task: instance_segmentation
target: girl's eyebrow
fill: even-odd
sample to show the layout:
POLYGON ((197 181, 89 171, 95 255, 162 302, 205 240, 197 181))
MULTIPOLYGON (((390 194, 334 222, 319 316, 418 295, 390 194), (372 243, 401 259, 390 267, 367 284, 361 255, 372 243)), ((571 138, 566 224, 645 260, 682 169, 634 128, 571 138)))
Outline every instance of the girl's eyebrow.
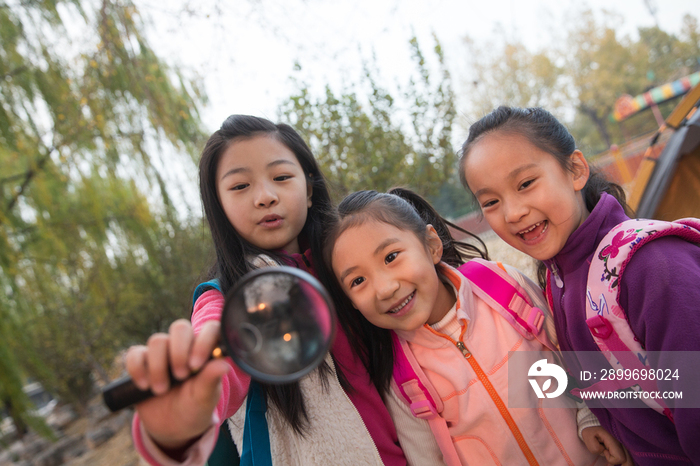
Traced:
MULTIPOLYGON (((388 246, 399 241, 399 238, 388 238, 379 244, 372 255, 376 255, 375 256, 384 250, 388 246)), ((340 282, 343 283, 348 275, 358 268, 358 266, 352 266, 345 270, 340 276, 340 282)))
MULTIPOLYGON (((522 172, 535 167, 538 165, 535 163, 531 163, 516 168, 509 173, 506 178, 510 180, 515 178, 522 172)), ((474 193, 474 197, 478 198, 482 194, 491 190, 487 187, 479 190, 474 193)))
POLYGON ((373 254, 374 255, 376 256, 378 254, 388 246, 399 241, 399 239, 397 238, 388 238, 378 245, 373 254))
MULTIPOLYGON (((236 167, 226 172, 220 179, 220 181, 228 176, 239 173, 244 172, 249 172, 251 168, 245 167, 236 167)), ((279 159, 271 162, 267 164, 266 168, 271 168, 280 165, 287 164, 295 166, 294 162, 284 159, 279 159)))

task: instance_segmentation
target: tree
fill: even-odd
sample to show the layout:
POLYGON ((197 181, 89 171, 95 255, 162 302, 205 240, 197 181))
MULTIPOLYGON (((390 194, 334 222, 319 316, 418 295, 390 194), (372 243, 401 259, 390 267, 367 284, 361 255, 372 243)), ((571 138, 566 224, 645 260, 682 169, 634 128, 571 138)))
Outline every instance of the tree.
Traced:
POLYGON ((557 66, 551 51, 530 52, 522 43, 508 39, 502 30, 497 39, 482 46, 467 35, 464 39, 470 73, 464 84, 466 98, 468 102, 470 118, 477 119, 500 105, 507 105, 521 107, 545 107, 555 111, 563 106, 565 100, 561 92, 561 67, 557 66))
MULTIPOLYGON (((177 267, 181 256, 169 241, 180 235, 191 235, 187 246, 198 243, 204 229, 180 218, 167 188, 167 166, 177 165, 194 174, 193 157, 204 138, 197 110, 205 98, 197 83, 160 60, 143 36, 144 23, 132 2, 48 0, 0 4, 0 265, 0 322, 0 354, 9 355, 0 374, 0 393, 28 418, 20 384, 26 374, 42 381, 49 390, 80 408, 88 401, 94 377, 106 379, 108 365, 127 338, 118 320, 131 318, 147 304, 158 306, 140 281, 154 275, 167 277, 163 267, 177 267)), ((197 268, 190 276, 202 270, 204 254, 199 246, 197 268)), ((183 307, 169 312, 184 314, 188 304, 180 303, 183 307)), ((153 283, 165 288, 177 284, 153 283)))
MULTIPOLYGON (((680 36, 673 35, 657 27, 639 28, 637 39, 617 32, 622 19, 609 13, 598 17, 590 10, 570 12, 566 23, 570 25, 563 38, 553 37, 551 45, 536 52, 527 49, 516 39, 503 39, 501 48, 478 44, 468 37, 466 43, 473 73, 464 89, 470 105, 468 114, 473 120, 501 104, 520 106, 543 106, 567 122, 579 144, 595 151, 605 150, 614 142, 622 142, 626 136, 638 135, 658 127, 649 112, 626 121, 623 126, 610 120, 616 100, 624 94, 635 96, 659 85, 675 80, 699 69, 698 54, 700 30, 696 18, 686 15, 680 36), (477 93, 472 91, 475 82, 479 85, 477 93)), ((660 108, 668 112, 674 106, 672 102, 660 108)))
POLYGON ((360 189, 373 189, 384 191, 394 186, 408 186, 427 196, 437 196, 444 183, 455 183, 456 153, 452 146, 452 129, 456 114, 455 101, 450 74, 446 67, 444 53, 436 37, 433 50, 438 78, 431 77, 430 66, 417 41, 414 37, 409 44, 416 67, 416 75, 410 78, 398 100, 378 83, 376 70, 367 65, 360 84, 351 86, 338 95, 328 85, 322 98, 315 98, 305 84, 298 84, 299 91, 280 107, 281 118, 290 122, 305 136, 338 197, 360 189))

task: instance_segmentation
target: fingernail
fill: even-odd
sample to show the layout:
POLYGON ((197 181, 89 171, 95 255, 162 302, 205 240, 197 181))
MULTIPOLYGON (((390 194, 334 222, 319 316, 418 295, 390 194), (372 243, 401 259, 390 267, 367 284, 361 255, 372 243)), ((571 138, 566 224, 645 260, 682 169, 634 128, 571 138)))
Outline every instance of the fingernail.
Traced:
POLYGON ((178 368, 174 373, 175 378, 181 381, 186 379, 190 374, 189 370, 186 368, 178 368))
POLYGON ((151 390, 154 394, 159 395, 164 394, 168 389, 168 384, 164 382, 160 382, 158 383, 154 383, 151 388, 151 390))
POLYGON ((201 367, 203 365, 204 361, 200 356, 192 356, 189 362, 189 366, 192 371, 194 372, 198 371, 201 367))

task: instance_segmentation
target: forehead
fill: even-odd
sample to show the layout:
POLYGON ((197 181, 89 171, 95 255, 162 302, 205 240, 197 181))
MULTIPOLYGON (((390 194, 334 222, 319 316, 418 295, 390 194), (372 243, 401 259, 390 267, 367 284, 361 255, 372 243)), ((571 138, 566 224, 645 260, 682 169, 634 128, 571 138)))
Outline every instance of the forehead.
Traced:
POLYGON ((339 258, 346 262, 361 262, 366 258, 380 252, 376 249, 383 244, 387 244, 388 240, 396 240, 391 243, 401 242, 413 242, 420 243, 418 237, 411 231, 400 229, 390 224, 374 219, 370 217, 360 223, 351 226, 342 231, 335 242, 333 249, 334 266, 339 258))
POLYGON ((232 140, 224 151, 219 161, 218 172, 223 174, 223 171, 238 168, 244 168, 253 170, 258 169, 264 169, 268 167, 270 163, 278 160, 289 162, 301 170, 302 168, 295 154, 285 145, 273 136, 269 135, 261 135, 248 138, 232 140))
POLYGON ((480 185, 489 184, 494 181, 502 180, 513 173, 517 173, 518 169, 527 166, 546 166, 549 170, 552 163, 559 165, 555 157, 530 142, 528 138, 521 134, 501 131, 487 134, 474 145, 465 158, 464 173, 469 186, 472 191, 478 190, 480 185))

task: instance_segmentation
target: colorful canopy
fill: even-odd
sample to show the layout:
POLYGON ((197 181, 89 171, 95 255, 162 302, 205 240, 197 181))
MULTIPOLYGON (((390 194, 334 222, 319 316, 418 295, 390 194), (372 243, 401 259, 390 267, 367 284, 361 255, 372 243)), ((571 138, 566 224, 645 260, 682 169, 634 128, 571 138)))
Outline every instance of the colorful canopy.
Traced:
POLYGON ((653 104, 658 104, 687 92, 700 82, 700 71, 672 82, 657 87, 635 97, 626 94, 620 97, 615 103, 613 112, 610 117, 613 121, 617 122, 621 121, 638 112, 647 108, 653 104))

